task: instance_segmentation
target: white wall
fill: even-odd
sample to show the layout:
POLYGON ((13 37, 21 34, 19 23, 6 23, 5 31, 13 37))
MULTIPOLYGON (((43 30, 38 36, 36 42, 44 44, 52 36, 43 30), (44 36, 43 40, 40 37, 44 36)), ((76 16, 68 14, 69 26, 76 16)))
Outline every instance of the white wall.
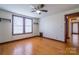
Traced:
POLYGON ((53 14, 51 15, 40 19, 40 23, 39 28, 40 26, 40 32, 43 32, 43 36, 45 37, 57 39, 57 40, 64 41, 64 37, 65 39, 64 34, 65 34, 64 31, 64 15, 67 14, 77 12, 79 12, 79 8, 77 9, 71 10, 59 13, 53 14))
MULTIPOLYGON (((29 34, 19 35, 12 36, 12 20, 11 23, 8 21, 1 21, 0 24, 0 43, 14 40, 24 38, 30 37, 34 36, 39 35, 39 25, 33 24, 33 33, 29 34)), ((13 20, 12 19, 12 13, 0 10, 0 18, 5 18, 13 20)), ((38 20, 37 19, 33 19, 33 22, 38 22, 38 20)))

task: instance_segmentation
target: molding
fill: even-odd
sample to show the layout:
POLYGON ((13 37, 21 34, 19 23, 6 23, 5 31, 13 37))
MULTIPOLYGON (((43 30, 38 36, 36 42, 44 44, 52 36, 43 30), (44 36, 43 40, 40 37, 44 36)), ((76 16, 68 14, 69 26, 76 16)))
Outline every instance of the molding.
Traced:
POLYGON ((69 18, 75 17, 79 17, 79 12, 74 12, 76 13, 72 13, 64 15, 65 25, 65 41, 67 44, 67 39, 69 39, 69 33, 68 35, 69 31, 68 28, 69 30, 69 18))
MULTIPOLYGON (((0 45, 11 43, 18 41, 19 41, 32 38, 36 37, 40 37, 41 36, 38 35, 34 36, 25 38, 17 39, 12 41, 8 41, 6 42, 0 43, 0 45)), ((62 43, 66 43, 63 41, 57 40, 52 38, 44 37, 41 38, 43 38, 52 40, 57 41, 62 43)))
POLYGON ((37 37, 39 37, 39 35, 34 36, 25 38, 18 39, 11 41, 4 42, 0 43, 0 45, 10 43, 23 40, 32 38, 37 37))
POLYGON ((65 41, 61 41, 53 38, 43 37, 43 38, 52 40, 57 41, 63 43, 67 43, 65 41))

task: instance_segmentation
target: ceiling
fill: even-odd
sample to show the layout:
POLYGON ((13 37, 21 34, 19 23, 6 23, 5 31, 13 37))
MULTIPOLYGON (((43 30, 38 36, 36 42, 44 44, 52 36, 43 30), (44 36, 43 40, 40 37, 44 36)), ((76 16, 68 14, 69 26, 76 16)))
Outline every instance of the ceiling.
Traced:
POLYGON ((41 9, 45 9, 49 11, 46 13, 44 13, 44 12, 40 15, 36 13, 33 13, 31 12, 32 10, 31 6, 38 6, 38 4, 0 4, 0 9, 12 12, 24 15, 33 17, 40 18, 53 14, 64 11, 73 9, 78 8, 79 8, 79 4, 45 4, 45 7, 41 9))

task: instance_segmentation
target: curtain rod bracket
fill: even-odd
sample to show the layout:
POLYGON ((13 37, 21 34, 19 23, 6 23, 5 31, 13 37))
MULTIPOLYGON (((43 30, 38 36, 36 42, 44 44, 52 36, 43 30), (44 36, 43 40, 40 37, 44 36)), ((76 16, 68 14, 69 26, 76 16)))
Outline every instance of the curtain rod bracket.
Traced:
POLYGON ((0 23, 2 20, 6 20, 11 22, 11 19, 0 18, 0 23))

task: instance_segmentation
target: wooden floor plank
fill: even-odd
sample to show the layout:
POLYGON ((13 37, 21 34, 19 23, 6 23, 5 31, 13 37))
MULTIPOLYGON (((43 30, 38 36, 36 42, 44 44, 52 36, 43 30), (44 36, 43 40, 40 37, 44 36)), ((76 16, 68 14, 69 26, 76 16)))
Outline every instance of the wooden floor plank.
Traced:
POLYGON ((3 55, 59 55, 62 54, 60 55, 64 54, 62 55, 69 54, 78 54, 77 50, 72 48, 72 47, 65 43, 62 43, 57 41, 51 40, 45 38, 37 37, 33 37, 35 38, 31 38, 27 39, 14 42, 4 44, 0 45, 0 51, 1 53, 0 54, 3 55))

